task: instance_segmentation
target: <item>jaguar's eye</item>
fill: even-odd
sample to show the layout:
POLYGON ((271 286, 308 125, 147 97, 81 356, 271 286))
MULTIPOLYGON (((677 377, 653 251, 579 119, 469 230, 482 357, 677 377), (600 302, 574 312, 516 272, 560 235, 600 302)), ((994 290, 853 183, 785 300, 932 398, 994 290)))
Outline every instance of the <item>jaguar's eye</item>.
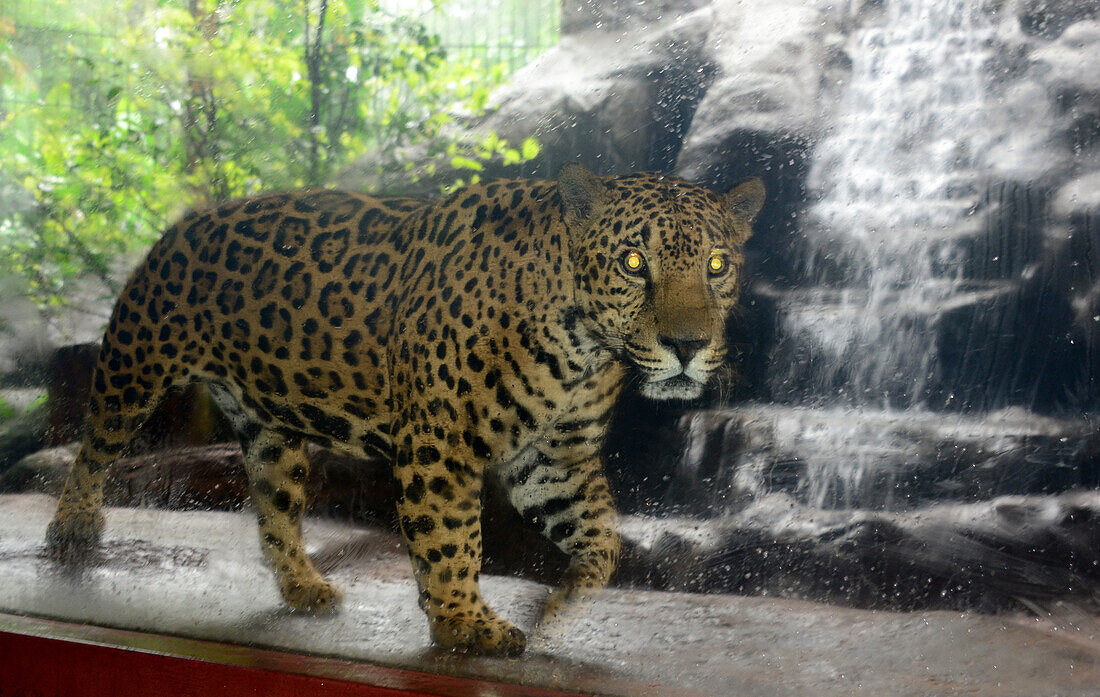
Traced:
POLYGON ((727 271, 728 267, 726 256, 721 252, 715 251, 710 254, 707 266, 710 276, 721 276, 727 271))
POLYGON ((621 265, 626 272, 632 275, 640 275, 645 272, 646 264, 645 259, 640 251, 631 249, 624 253, 621 259, 621 265))

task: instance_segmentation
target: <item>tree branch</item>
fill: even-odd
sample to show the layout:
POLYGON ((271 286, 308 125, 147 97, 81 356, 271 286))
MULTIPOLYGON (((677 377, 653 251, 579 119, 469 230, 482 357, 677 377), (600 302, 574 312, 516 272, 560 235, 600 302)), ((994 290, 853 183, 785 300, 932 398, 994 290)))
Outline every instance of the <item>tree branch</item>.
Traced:
POLYGON ((321 118, 322 86, 322 53, 323 31, 327 12, 328 0, 321 0, 319 13, 311 42, 309 15, 310 2, 305 0, 305 58, 307 71, 311 85, 311 105, 308 120, 308 127, 310 142, 310 165, 309 184, 317 184, 320 177, 320 153, 319 130, 321 118))

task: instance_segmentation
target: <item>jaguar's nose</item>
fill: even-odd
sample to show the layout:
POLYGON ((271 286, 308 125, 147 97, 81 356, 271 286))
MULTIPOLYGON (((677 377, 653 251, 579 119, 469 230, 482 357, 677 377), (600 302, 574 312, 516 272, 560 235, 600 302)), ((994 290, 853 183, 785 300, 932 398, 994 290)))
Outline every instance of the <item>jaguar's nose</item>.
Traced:
POLYGON ((658 336, 658 343, 663 346, 671 350, 679 360, 682 366, 686 367, 693 357, 708 343, 708 339, 686 337, 658 336))

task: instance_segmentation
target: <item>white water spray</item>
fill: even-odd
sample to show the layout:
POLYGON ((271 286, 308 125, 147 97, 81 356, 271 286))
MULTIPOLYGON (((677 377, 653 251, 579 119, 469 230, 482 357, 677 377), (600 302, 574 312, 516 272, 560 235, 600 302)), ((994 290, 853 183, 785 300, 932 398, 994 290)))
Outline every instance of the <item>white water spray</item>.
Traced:
POLYGON ((995 102, 989 98, 983 69, 990 58, 999 28, 976 0, 886 0, 882 22, 853 32, 847 47, 853 68, 836 109, 833 131, 817 145, 808 184, 816 200, 808 212, 804 287, 785 298, 770 383, 777 398, 786 402, 903 408, 922 405, 936 369, 937 315, 963 282, 957 240, 970 232, 965 227, 984 186, 981 156, 1000 136, 995 102))

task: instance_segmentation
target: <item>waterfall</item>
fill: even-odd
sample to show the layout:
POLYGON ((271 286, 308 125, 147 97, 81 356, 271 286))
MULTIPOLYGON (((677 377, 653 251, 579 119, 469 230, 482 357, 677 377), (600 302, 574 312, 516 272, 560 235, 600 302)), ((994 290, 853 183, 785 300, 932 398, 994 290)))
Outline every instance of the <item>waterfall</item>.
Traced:
MULTIPOLYGON (((1044 442, 1051 452, 1032 458, 1052 465, 1044 475, 1054 480, 1077 455, 1063 448, 1059 429, 1018 408, 982 413, 943 413, 937 409, 952 403, 958 348, 945 343, 956 329, 954 312, 979 314, 1015 290, 995 273, 997 258, 984 256, 980 242, 1000 218, 991 185, 1004 180, 1005 157, 1033 157, 1019 133, 1048 119, 1043 106, 1006 106, 997 77, 998 61, 1020 36, 1015 18, 1001 22, 995 5, 976 0, 886 0, 847 39, 851 69, 828 115, 831 127, 816 144, 807 181, 810 200, 800 222, 805 237, 796 251, 792 287, 772 289, 778 317, 767 382, 773 403, 744 405, 691 415, 684 430, 688 446, 675 488, 709 492, 700 512, 735 510, 744 500, 779 490, 815 508, 905 508, 941 497, 1014 493, 1021 479, 1009 454, 1044 442), (984 480, 980 472, 998 473, 984 480)), ((669 500, 689 500, 674 491, 669 500)))
POLYGON ((1081 435, 1095 429, 1083 419, 1042 420, 1022 403, 996 397, 998 370, 1013 370, 1016 357, 984 355, 982 345, 1016 339, 1029 320, 1011 314, 1021 308, 1027 270, 1039 258, 1025 208, 1007 192, 1016 172, 1039 172, 1051 155, 1047 138, 1053 117, 1042 92, 1021 91, 1005 75, 1024 68, 1010 60, 1026 40, 1015 15, 983 0, 885 0, 862 4, 844 50, 851 64, 822 121, 830 125, 814 145, 806 184, 809 197, 800 219, 801 235, 791 251, 783 286, 757 286, 777 315, 767 377, 768 401, 690 413, 681 424, 687 446, 667 498, 694 514, 728 514, 774 493, 816 509, 907 509, 943 499, 966 500, 1053 490, 1046 487, 1091 483, 1084 463, 1081 435), (989 380, 990 394, 974 395, 973 383, 989 380), (999 333, 970 343, 966 337, 981 331, 999 333))
POLYGON ((793 404, 844 404, 861 407, 900 408, 923 407, 936 369, 937 314, 964 282, 957 241, 978 223, 974 211, 983 186, 981 156, 998 137, 996 105, 989 97, 983 67, 990 58, 998 27, 978 0, 886 0, 881 23, 854 31, 846 48, 853 68, 836 107, 831 131, 818 143, 807 183, 814 199, 805 216, 806 239, 800 288, 784 295, 769 385, 778 401, 793 404))

